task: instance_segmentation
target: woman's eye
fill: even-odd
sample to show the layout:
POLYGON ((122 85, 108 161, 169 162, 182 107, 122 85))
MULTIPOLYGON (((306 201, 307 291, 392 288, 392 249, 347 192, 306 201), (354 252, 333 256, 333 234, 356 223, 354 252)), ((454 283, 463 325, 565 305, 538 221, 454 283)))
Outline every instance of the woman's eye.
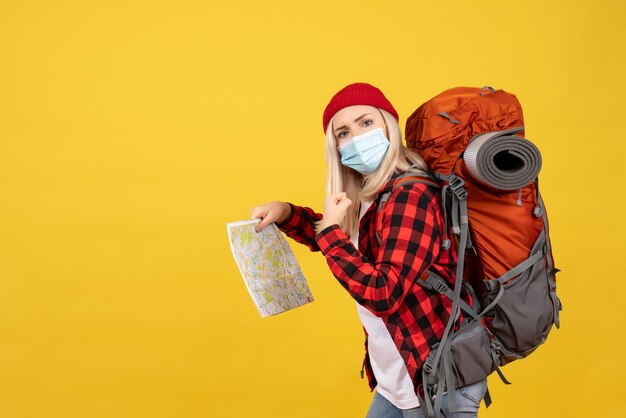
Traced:
POLYGON ((342 131, 338 133, 337 137, 340 138, 345 138, 347 136, 348 132, 346 131, 342 131))
POLYGON ((362 124, 364 126, 368 126, 372 124, 374 122, 371 120, 364 120, 362 124))

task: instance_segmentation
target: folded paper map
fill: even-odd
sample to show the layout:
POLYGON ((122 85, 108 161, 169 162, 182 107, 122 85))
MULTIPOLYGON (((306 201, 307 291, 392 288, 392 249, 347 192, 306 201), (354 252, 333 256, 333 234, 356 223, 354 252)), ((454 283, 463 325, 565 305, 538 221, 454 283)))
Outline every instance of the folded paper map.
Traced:
POLYGON ((287 241, 274 224, 270 224, 262 232, 256 233, 255 227, 261 219, 253 219, 244 221, 229 223, 227 225, 229 240, 234 257, 242 275, 247 288, 262 317, 274 315, 295 308, 313 301, 310 290, 299 265, 287 241))

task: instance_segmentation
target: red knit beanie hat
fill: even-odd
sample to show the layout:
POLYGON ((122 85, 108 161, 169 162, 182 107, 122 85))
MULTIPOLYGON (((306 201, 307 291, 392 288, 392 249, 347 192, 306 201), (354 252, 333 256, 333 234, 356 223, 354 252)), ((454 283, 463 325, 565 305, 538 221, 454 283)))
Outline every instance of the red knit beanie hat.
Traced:
POLYGON ((383 109, 390 113, 398 120, 399 118, 395 109, 381 91, 377 88, 367 83, 354 83, 345 87, 335 94, 327 106, 323 114, 323 128, 325 132, 332 117, 339 111, 344 108, 355 105, 368 105, 383 109))

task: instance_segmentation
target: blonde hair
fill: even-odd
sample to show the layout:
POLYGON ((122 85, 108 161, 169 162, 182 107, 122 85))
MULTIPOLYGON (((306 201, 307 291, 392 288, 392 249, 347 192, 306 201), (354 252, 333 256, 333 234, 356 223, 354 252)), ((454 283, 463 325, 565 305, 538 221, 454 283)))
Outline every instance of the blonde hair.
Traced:
POLYGON ((345 192, 353 204, 341 225, 342 230, 348 234, 358 232, 360 207, 362 202, 374 199, 379 189, 392 177, 395 172, 402 172, 409 171, 416 174, 424 174, 428 171, 424 161, 419 155, 405 147, 402 142, 402 136, 397 120, 388 112, 382 109, 378 109, 381 113, 386 124, 390 145, 386 154, 378 169, 372 174, 364 176, 356 171, 341 164, 339 153, 337 147, 337 142, 332 129, 333 121, 332 117, 326 129, 327 194, 333 194, 345 192))

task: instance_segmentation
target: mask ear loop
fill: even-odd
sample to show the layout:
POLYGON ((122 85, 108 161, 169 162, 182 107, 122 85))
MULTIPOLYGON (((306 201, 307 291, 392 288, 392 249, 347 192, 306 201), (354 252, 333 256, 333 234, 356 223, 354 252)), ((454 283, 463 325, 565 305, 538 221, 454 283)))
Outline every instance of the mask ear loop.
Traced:
POLYGON ((389 141, 389 134, 387 124, 386 125, 386 120, 380 108, 377 107, 376 109, 377 109, 381 116, 384 123, 385 132, 385 136, 389 141))

